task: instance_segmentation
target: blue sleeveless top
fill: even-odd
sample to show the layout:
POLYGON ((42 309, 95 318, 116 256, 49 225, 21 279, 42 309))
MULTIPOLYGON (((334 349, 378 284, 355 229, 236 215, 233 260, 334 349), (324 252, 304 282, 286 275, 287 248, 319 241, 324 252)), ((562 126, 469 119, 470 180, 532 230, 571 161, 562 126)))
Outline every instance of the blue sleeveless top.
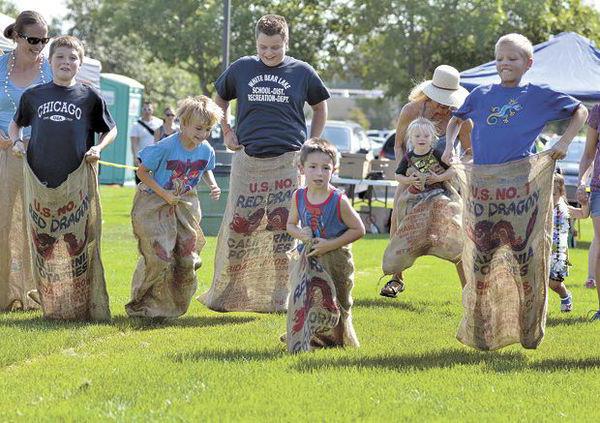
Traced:
MULTIPOLYGON (((19 102, 22 95, 25 90, 41 83, 45 80, 45 82, 52 82, 51 66, 45 57, 42 64, 41 72, 44 77, 44 80, 40 73, 29 86, 25 87, 16 86, 9 78, 7 88, 10 98, 7 95, 4 88, 7 79, 8 67, 8 63, 13 53, 9 52, 0 57, 0 129, 7 134, 9 125, 14 116, 16 110, 11 101, 18 107, 19 102)), ((31 130, 30 127, 23 128, 23 138, 29 138, 31 130)))
POLYGON ((332 191, 327 199, 322 204, 311 204, 307 197, 307 188, 299 188, 296 193, 296 199, 299 216, 302 227, 309 226, 312 230, 313 236, 328 239, 336 238, 343 234, 348 228, 343 222, 341 217, 340 204, 343 195, 342 191, 336 189, 332 191))

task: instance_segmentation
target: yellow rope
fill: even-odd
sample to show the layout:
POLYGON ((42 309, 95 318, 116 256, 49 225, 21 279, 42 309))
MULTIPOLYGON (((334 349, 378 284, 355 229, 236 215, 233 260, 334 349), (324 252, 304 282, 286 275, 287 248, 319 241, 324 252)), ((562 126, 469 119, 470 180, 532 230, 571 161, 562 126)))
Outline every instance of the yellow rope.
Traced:
POLYGON ((100 160, 98 162, 103 165, 113 167, 127 169, 136 170, 139 169, 135 166, 126 165, 113 163, 100 160))

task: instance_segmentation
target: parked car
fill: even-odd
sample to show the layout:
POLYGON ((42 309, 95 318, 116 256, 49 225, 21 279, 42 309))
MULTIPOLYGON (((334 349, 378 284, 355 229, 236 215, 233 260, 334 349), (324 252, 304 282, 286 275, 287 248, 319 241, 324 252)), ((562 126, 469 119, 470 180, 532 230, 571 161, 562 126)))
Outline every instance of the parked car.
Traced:
POLYGON ((395 145, 395 137, 396 131, 392 131, 388 136, 379 152, 378 156, 380 159, 384 159, 395 160, 394 143, 395 145))
MULTIPOLYGON (((367 135, 365 130, 357 123, 350 121, 344 121, 328 120, 326 123, 323 131, 321 137, 333 143, 338 149, 339 153, 346 152, 354 153, 361 152, 367 153, 371 151, 371 141, 367 135)), ((307 124, 308 132, 310 134, 310 123, 307 124)))
MULTIPOLYGON (((576 192, 578 185, 579 163, 583 154, 585 146, 585 137, 581 136, 576 136, 570 145, 565 158, 557 162, 557 167, 559 169, 565 180, 565 184, 567 199, 569 203, 577 203, 576 192)), ((559 137, 556 137, 545 144, 545 149, 550 149, 558 141, 559 137)))

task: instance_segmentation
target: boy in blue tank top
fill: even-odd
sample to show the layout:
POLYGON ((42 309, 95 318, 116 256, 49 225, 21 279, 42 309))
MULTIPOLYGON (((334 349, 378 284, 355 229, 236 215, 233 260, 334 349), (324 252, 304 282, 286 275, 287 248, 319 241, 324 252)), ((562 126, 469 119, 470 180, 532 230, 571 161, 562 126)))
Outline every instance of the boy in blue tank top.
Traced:
POLYGON ((300 151, 300 171, 305 177, 305 187, 299 189, 294 193, 287 224, 287 230, 290 235, 304 243, 312 242, 312 249, 307 256, 316 258, 331 277, 333 281, 340 310, 340 321, 330 334, 320 334, 310 341, 312 345, 318 347, 345 346, 359 347, 359 343, 352 324, 350 309, 353 303, 351 295, 353 284, 354 265, 350 248, 350 244, 365 235, 365 228, 358 214, 351 205, 348 199, 342 192, 331 185, 330 180, 336 168, 337 156, 337 148, 325 139, 311 138, 305 142, 300 151))

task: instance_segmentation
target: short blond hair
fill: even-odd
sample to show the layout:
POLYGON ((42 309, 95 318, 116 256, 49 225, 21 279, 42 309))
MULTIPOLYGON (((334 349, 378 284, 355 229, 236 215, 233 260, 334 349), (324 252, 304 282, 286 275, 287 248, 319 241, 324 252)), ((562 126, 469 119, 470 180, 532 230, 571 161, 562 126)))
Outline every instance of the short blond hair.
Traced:
POLYGON ((515 33, 511 33, 502 36, 498 40, 495 45, 495 54, 497 54, 500 45, 509 43, 514 45, 521 50, 524 56, 528 59, 533 59, 533 46, 531 42, 528 38, 521 34, 515 33))
POLYGON ((418 130, 431 134, 432 146, 433 148, 437 139, 436 130, 435 126, 432 121, 423 117, 419 117, 411 122, 407 128, 405 136, 405 140, 407 145, 413 145, 410 141, 414 133, 418 130))
POLYGON ((178 108, 176 114, 178 118, 183 126, 188 126, 194 122, 209 126, 213 126, 223 118, 223 111, 213 100, 206 96, 201 95, 194 97, 188 97, 178 102, 178 108))
POLYGON ((57 49, 61 47, 71 48, 76 50, 79 57, 81 63, 83 64, 84 56, 84 48, 82 43, 77 37, 68 35, 58 37, 52 41, 49 52, 50 61, 52 57, 57 49))

